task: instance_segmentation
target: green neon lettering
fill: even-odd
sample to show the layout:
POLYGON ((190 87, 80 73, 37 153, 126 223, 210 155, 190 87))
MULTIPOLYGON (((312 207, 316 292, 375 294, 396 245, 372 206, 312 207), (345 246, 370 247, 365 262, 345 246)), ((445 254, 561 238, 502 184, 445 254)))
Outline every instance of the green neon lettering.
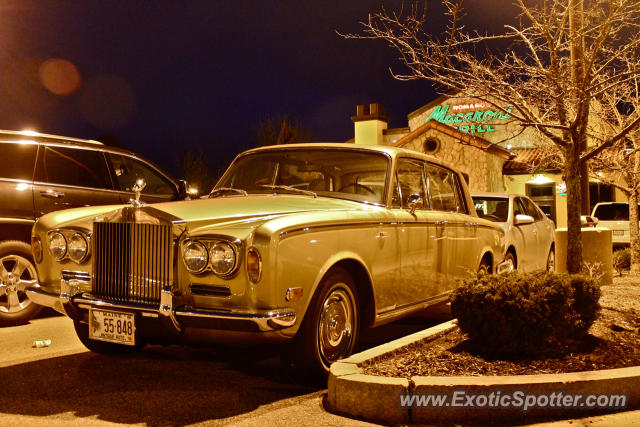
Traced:
POLYGON ((494 127, 493 129, 491 125, 486 125, 487 127, 486 131, 488 132, 492 132, 495 131, 494 127))
POLYGON ((477 121, 482 121, 483 113, 482 111, 475 111, 473 117, 472 121, 479 122, 477 121))
POLYGON ((465 126, 467 125, 463 126, 460 126, 459 129, 461 131, 467 133, 469 132, 469 126, 465 126))
POLYGON ((450 114, 445 117, 443 122, 446 123, 453 123, 454 121, 454 115, 452 114, 450 114))
POLYGON ((495 115, 495 112, 491 110, 488 110, 484 112, 482 121, 487 121, 493 119, 495 115))
POLYGON ((472 121, 472 118, 474 114, 474 112, 469 112, 465 114, 463 120, 464 118, 464 122, 468 122, 472 121))
POLYGON ((432 119, 433 119, 440 122, 444 122, 446 113, 449 107, 450 106, 447 105, 443 106, 436 106, 426 121, 427 122, 428 122, 432 119))
POLYGON ((462 123, 464 116, 464 114, 463 113, 459 113, 455 116, 454 121, 454 122, 458 123, 462 123))

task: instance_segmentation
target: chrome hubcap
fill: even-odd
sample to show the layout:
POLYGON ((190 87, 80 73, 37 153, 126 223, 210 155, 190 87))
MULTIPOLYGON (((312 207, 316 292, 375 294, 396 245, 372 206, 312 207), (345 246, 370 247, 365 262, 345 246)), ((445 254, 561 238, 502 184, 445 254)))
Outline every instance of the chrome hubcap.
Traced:
POLYGON ((16 255, 10 255, 0 258, 0 313, 15 313, 25 309, 32 303, 25 294, 25 288, 36 283, 36 275, 35 268, 29 260, 23 257, 16 255))
POLYGON ((325 299, 321 312, 318 330, 319 349, 324 362, 328 365, 333 362, 347 355, 352 342, 354 317, 353 298, 346 285, 338 283, 325 299))

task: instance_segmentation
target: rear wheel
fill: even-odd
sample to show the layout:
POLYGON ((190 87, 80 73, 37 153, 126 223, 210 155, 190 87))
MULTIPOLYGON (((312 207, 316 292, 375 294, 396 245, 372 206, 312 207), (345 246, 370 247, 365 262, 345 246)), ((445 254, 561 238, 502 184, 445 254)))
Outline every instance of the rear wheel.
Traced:
POLYGON ((42 307, 31 301, 25 293, 26 287, 37 284, 37 273, 32 259, 30 245, 20 241, 7 241, 0 243, 0 325, 7 326, 22 324, 33 318, 41 311, 42 307))
POLYGON ((478 270, 478 275, 484 275, 491 274, 491 265, 489 259, 485 256, 481 261, 478 270))
POLYGON ((323 279, 316 294, 311 303, 294 343, 293 354, 288 355, 298 378, 309 377, 325 378, 328 374, 331 363, 349 356, 355 348, 360 318, 356 287, 350 275, 341 268, 334 268, 323 279))
POLYGON ((74 321, 74 328, 79 339, 86 348, 93 352, 105 355, 125 355, 134 353, 144 348, 145 344, 139 340, 137 344, 133 346, 113 343, 90 339, 88 329, 88 324, 77 321, 74 321))
POLYGON ((553 247, 552 246, 549 252, 546 264, 546 270, 550 272, 554 272, 555 270, 555 251, 553 247))

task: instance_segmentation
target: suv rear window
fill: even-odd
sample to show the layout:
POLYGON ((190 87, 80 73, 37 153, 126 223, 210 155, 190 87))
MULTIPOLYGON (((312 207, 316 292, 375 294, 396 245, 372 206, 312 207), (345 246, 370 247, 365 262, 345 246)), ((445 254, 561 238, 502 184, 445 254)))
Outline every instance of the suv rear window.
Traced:
MULTIPOLYGON (((616 203, 614 204, 609 204, 599 205, 596 207, 592 216, 593 216, 599 219, 597 220, 612 221, 618 220, 623 221, 629 221, 629 205, 626 203, 616 203)), ((640 205, 638 208, 640 213, 640 205)))
POLYGON ((0 170, 0 178, 32 180, 35 160, 37 149, 37 144, 17 143, 0 143, 0 159, 5 159, 0 170))

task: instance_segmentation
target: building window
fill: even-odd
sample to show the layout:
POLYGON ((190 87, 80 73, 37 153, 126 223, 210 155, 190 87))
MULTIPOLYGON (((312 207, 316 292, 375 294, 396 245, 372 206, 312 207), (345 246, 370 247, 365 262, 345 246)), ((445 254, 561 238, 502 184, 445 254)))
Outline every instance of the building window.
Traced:
POLYGON ((592 211, 596 203, 601 202, 610 202, 614 201, 614 191, 612 186, 606 184, 594 182, 589 182, 590 211, 592 211))
POLYGON ((440 147, 440 143, 438 139, 433 137, 429 137, 424 143, 424 147, 423 148, 425 153, 427 154, 431 154, 431 155, 435 154, 439 151, 440 147))

